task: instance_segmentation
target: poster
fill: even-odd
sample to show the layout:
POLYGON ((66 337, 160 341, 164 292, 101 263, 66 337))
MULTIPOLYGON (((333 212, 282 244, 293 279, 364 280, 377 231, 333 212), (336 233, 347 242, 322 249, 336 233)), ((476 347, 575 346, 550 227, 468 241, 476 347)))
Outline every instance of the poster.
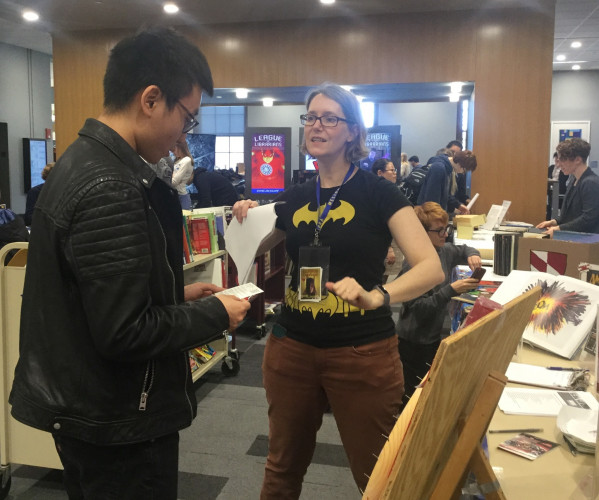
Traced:
POLYGON ((552 121, 551 124, 550 150, 549 159, 549 164, 553 164, 553 155, 556 150, 557 145, 564 140, 575 137, 580 138, 588 142, 590 139, 590 121, 552 121))
POLYGON ((251 157, 251 173, 252 181, 251 190, 252 194, 274 194, 284 190, 285 186, 285 134, 252 134, 251 157))

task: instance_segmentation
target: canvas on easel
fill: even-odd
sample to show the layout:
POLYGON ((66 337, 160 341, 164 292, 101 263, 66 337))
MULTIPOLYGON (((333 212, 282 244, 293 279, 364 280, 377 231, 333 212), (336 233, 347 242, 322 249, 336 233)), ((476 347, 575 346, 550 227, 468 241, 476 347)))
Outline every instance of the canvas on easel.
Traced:
MULTIPOLYGON (((541 291, 537 288, 522 295, 505 305, 504 309, 492 312, 478 321, 442 341, 423 388, 417 390, 404 409, 379 457, 362 500, 396 499, 407 500, 430 498, 451 498, 455 490, 436 489, 440 481, 451 480, 457 485, 466 469, 490 477, 492 472, 480 449, 479 445, 506 381, 504 374, 515 352, 524 328, 541 291), (484 415, 479 411, 479 407, 484 410, 484 415)), ((494 498, 504 498, 498 494, 494 498)))

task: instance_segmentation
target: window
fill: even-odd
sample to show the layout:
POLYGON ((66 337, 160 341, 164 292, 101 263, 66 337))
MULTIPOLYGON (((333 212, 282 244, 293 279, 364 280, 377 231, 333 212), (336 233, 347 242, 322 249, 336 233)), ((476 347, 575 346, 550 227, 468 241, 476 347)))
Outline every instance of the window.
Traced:
POLYGON ((242 134, 241 136, 217 136, 215 143, 215 169, 235 169, 237 164, 238 163, 244 163, 244 138, 242 134))
POLYGON ((235 169, 236 165, 244 161, 244 140, 243 136, 245 129, 245 106, 207 106, 200 108, 199 117, 199 126, 196 130, 202 134, 211 134, 216 135, 215 148, 215 169, 235 169))

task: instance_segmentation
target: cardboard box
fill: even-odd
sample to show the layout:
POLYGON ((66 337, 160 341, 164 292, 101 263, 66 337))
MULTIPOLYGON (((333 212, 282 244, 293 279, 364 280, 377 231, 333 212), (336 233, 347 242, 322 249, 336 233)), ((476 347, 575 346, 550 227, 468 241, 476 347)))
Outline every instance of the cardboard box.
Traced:
POLYGON ((473 235, 474 228, 479 226, 485 223, 485 215, 456 215, 454 218, 454 223, 457 228, 457 237, 461 239, 472 239, 473 235))
POLYGON ((521 238, 519 241, 518 252, 517 269, 527 271, 539 271, 557 275, 564 275, 579 279, 581 275, 577 267, 582 263, 599 264, 599 243, 581 243, 548 239, 521 238))

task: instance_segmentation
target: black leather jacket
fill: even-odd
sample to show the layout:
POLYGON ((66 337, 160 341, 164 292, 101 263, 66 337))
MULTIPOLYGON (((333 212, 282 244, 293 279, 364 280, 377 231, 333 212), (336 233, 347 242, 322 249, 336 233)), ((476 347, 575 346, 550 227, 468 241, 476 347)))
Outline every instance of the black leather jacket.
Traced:
POLYGON ((173 432, 190 425, 197 411, 186 350, 218 338, 228 326, 228 314, 220 301, 214 297, 183 303, 181 210, 176 191, 157 178, 152 170, 118 134, 98 121, 88 119, 76 140, 58 161, 39 198, 34 213, 34 229, 31 234, 21 313, 20 354, 10 399, 13 417, 26 424, 47 431, 97 444, 123 444, 143 441, 173 432))

